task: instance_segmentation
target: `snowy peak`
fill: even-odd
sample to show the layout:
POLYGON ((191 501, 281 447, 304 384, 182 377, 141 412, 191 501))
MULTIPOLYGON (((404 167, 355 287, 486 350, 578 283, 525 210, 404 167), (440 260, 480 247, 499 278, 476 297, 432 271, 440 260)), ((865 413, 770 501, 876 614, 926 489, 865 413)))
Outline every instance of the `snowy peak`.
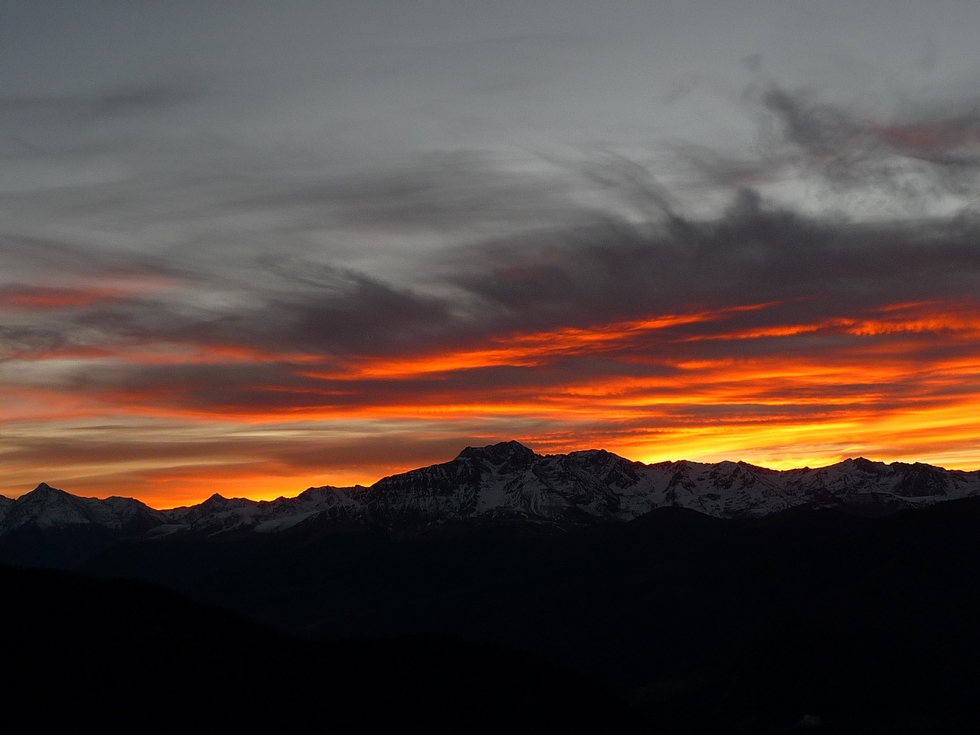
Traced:
POLYGON ((271 501, 254 501, 243 498, 226 498, 216 493, 201 504, 164 511, 168 524, 154 530, 158 534, 186 531, 207 535, 212 535, 234 531, 248 531, 271 532, 284 530, 303 522, 322 516, 328 519, 337 519, 358 516, 361 509, 358 498, 366 489, 359 486, 341 489, 327 486, 318 488, 309 488, 294 498, 281 497, 271 501))
POLYGON ((648 464, 634 462, 604 450, 577 451, 568 454, 540 455, 516 441, 466 448, 450 461, 383 478, 369 488, 309 488, 297 497, 258 501, 214 495, 199 505, 159 512, 128 498, 79 498, 44 484, 15 501, 0 501, 0 534, 29 523, 44 528, 96 523, 114 529, 143 528, 159 535, 185 531, 210 536, 230 532, 278 532, 304 524, 315 524, 318 532, 375 526, 399 536, 411 536, 454 521, 489 521, 526 522, 568 528, 607 522, 626 522, 665 505, 687 508, 719 518, 759 517, 797 507, 837 507, 875 516, 952 499, 980 495, 980 472, 950 471, 924 464, 880 463, 857 457, 824 468, 777 471, 741 462, 704 463, 688 461, 648 464))
MULTIPOLYGON (((592 472, 577 465, 596 459, 587 453, 572 459, 564 455, 541 456, 517 442, 506 442, 485 447, 469 447, 449 462, 385 478, 367 490, 364 495, 375 522, 397 531, 421 530, 450 521, 507 519, 566 526, 617 519, 618 501, 613 490, 592 472)), ((622 463, 630 464, 627 460, 617 459, 622 463)))
POLYGON ((800 506, 845 507, 864 514, 877 515, 980 493, 980 472, 954 472, 924 464, 882 463, 858 457, 825 468, 778 471, 741 462, 704 463, 687 461, 647 464, 631 461, 603 450, 586 450, 563 455, 539 455, 515 441, 481 447, 468 447, 450 462, 385 478, 363 494, 367 507, 374 507, 376 520, 390 528, 401 511, 426 519, 429 524, 464 518, 512 517, 564 526, 607 521, 628 521, 660 506, 683 506, 718 518, 758 517, 800 506))
POLYGON ((456 461, 481 462, 494 467, 503 472, 513 472, 529 466, 540 457, 527 447, 515 441, 508 441, 482 447, 467 447, 457 456, 456 461))
POLYGON ((857 458, 815 470, 792 470, 784 473, 787 477, 786 485, 791 493, 806 495, 812 502, 837 503, 844 501, 852 503, 879 503, 894 509, 916 506, 978 494, 977 484, 980 479, 980 472, 967 472, 948 470, 921 463, 910 464, 898 462, 888 464, 857 458))
POLYGON ((74 526, 92 525, 120 531, 128 529, 140 533, 155 525, 165 522, 165 515, 134 499, 115 497, 102 500, 94 498, 81 498, 42 482, 32 491, 9 503, 0 522, 0 534, 19 528, 32 525, 42 529, 60 528, 74 526))

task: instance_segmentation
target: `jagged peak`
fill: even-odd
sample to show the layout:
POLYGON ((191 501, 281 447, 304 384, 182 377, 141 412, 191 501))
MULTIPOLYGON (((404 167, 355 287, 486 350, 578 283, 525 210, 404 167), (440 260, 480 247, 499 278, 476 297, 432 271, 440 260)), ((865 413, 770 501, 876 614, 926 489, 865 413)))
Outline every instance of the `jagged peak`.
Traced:
MULTIPOLYGON (((777 471, 739 461, 708 463, 685 460, 652 464, 637 463, 602 449, 577 450, 567 454, 540 455, 516 440, 463 448, 455 460, 386 478, 369 488, 309 488, 297 498, 282 497, 274 501, 254 501, 215 493, 201 504, 155 514, 154 520, 223 530, 259 527, 263 530, 286 528, 317 513, 322 521, 381 523, 383 518, 398 526, 420 522, 426 526, 466 518, 517 517, 573 526, 586 517, 627 520, 658 506, 682 505, 720 517, 762 515, 813 502, 874 503, 883 492, 891 498, 882 510, 980 494, 980 472, 962 473, 952 482, 946 470, 926 464, 883 463, 857 457, 817 470, 777 471)), ((44 514, 48 526, 92 521, 120 528, 131 518, 144 518, 130 504, 146 507, 136 500, 80 498, 41 482, 32 501, 0 503, 0 532, 44 514)))
POLYGON ((463 449, 456 459, 485 459, 495 464, 515 460, 526 462, 532 461, 537 455, 529 448, 519 442, 513 440, 479 447, 470 446, 463 449))
POLYGON ((851 458, 845 460, 842 464, 849 464, 861 470, 869 472, 875 472, 887 467, 887 465, 883 462, 879 462, 868 459, 862 456, 863 457, 851 458))
POLYGON ((623 458, 605 449, 589 449, 585 450, 577 450, 569 452, 566 456, 571 457, 599 457, 603 458, 612 457, 620 459, 624 459, 623 458))
POLYGON ((43 481, 32 490, 22 495, 15 502, 20 501, 31 502, 35 503, 40 501, 49 504, 74 500, 78 497, 61 489, 53 487, 43 481))

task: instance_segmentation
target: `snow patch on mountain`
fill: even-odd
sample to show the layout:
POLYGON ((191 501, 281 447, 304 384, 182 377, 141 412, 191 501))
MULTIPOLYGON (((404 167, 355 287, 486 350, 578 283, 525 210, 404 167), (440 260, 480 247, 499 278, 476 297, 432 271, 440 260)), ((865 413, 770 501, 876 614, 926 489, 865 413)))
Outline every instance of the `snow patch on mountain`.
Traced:
POLYGON ((278 533, 308 522, 324 528, 377 525, 397 535, 414 535, 453 521, 513 520, 568 528, 605 522, 625 522, 664 506, 686 507, 718 518, 760 517, 797 507, 845 507, 874 515, 980 494, 980 472, 950 471, 924 464, 884 463, 857 458, 819 469, 772 470, 740 462, 703 463, 688 461, 647 464, 631 461, 601 449, 542 456, 515 441, 467 448, 449 462, 386 477, 368 488, 310 488, 294 498, 258 501, 215 495, 198 505, 157 512, 134 500, 79 498, 44 485, 14 501, 0 502, 0 535, 30 522, 42 528, 94 523, 121 530, 127 528, 157 536, 186 532, 211 535, 233 532, 278 533))
POLYGON ((166 516, 161 512, 153 509, 134 499, 118 497, 103 499, 78 497, 43 483, 32 491, 8 503, 0 523, 0 535, 24 526, 33 524, 41 529, 57 528, 75 525, 94 525, 118 531, 128 529, 141 533, 153 526, 166 522, 166 516))

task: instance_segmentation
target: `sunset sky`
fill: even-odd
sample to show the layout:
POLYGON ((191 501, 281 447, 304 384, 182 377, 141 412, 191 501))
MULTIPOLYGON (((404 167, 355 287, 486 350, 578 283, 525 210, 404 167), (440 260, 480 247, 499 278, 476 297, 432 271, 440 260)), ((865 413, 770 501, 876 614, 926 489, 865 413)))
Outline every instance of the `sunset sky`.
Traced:
POLYGON ((43 481, 80 495, 127 495, 163 508, 200 501, 213 493, 260 498, 297 494, 308 486, 370 484, 384 475, 450 459, 466 446, 516 439, 542 454, 601 447, 635 460, 742 460, 774 468, 825 465, 850 456, 980 469, 980 3, 822 0, 468 2, 456 1, 0 2, 0 494, 15 498, 43 481))

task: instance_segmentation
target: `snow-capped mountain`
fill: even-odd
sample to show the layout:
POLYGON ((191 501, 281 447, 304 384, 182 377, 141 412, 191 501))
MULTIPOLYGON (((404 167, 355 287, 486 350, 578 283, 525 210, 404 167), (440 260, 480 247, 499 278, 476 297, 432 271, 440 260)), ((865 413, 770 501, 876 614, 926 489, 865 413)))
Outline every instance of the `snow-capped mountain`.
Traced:
POLYGON ((425 525, 452 519, 511 517, 570 526, 606 521, 628 521, 662 506, 682 506, 719 518, 758 517, 800 506, 847 506, 873 515, 980 493, 980 472, 956 472, 921 464, 883 464, 857 458, 824 468, 775 471, 739 462, 703 463, 684 461, 645 465, 599 449, 540 457, 515 441, 481 448, 467 448, 451 462, 385 478, 364 492, 352 494, 368 507, 374 520, 390 528, 402 523, 425 525))
POLYGON ((250 528, 260 532, 272 532, 284 530, 313 517, 325 519, 334 518, 340 520, 363 516, 365 508, 358 496, 366 492, 366 488, 358 486, 353 488, 338 488, 330 487, 310 488, 294 498, 281 497, 272 501, 253 501, 241 498, 228 499, 216 494, 201 504, 164 511, 168 525, 155 530, 156 533, 167 533, 187 528, 204 529, 211 533, 242 528, 250 528))
POLYGON ((134 498, 112 497, 103 500, 79 497, 41 483, 36 489, 12 501, 6 498, 0 508, 0 535, 31 525, 43 530, 53 528, 88 525, 119 531, 141 533, 168 520, 166 515, 149 507, 134 498))
POLYGON ((81 524, 99 524, 109 528, 158 535, 185 532, 212 534, 233 531, 278 532, 313 520, 322 527, 372 526, 385 528, 400 536, 409 536, 455 521, 520 521, 568 528, 604 522, 626 522, 662 506, 680 506, 720 518, 759 517, 796 507, 844 507, 873 516, 980 494, 980 472, 951 471, 923 464, 884 463, 854 458, 825 468, 776 471, 738 462, 703 463, 684 461, 644 465, 599 449, 543 456, 514 441, 482 447, 467 447, 454 460, 381 479, 370 488, 310 488, 296 497, 263 502, 214 496, 199 505, 158 512, 134 500, 79 498, 43 485, 18 499, 0 504, 0 535, 29 523, 43 529, 81 524))

